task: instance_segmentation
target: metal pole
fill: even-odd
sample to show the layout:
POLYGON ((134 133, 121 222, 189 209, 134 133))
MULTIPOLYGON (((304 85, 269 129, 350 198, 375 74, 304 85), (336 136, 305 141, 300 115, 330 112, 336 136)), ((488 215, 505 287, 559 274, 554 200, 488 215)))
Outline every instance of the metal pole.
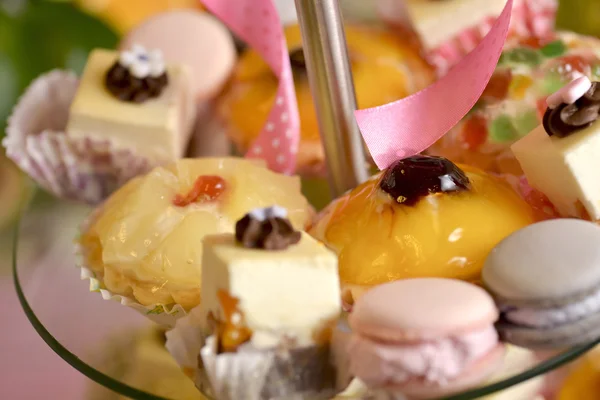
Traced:
POLYGON ((310 85, 314 100, 319 124, 320 133, 327 160, 329 182, 333 197, 337 197, 368 179, 368 169, 361 136, 353 114, 356 109, 355 93, 343 26, 338 0, 295 0, 298 17, 302 33, 304 52, 310 85))

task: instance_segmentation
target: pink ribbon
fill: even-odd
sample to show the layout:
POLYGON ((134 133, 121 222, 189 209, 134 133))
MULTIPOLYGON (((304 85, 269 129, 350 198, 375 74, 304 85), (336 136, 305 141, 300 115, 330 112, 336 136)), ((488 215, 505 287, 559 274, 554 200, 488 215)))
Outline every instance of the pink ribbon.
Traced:
POLYGON ((462 119, 473 106, 482 94, 494 71, 506 39, 510 21, 513 0, 508 0, 502 13, 496 21, 490 31, 471 53, 449 71, 447 75, 425 89, 406 98, 378 107, 356 111, 355 115, 363 137, 377 166, 381 169, 385 169, 396 160, 418 154, 430 147, 462 119))
POLYGON ((271 0, 200 0, 207 8, 236 34, 258 52, 271 68, 279 80, 279 85, 273 105, 266 122, 259 136, 251 146, 246 157, 264 159, 267 163, 269 168, 275 171, 290 174, 294 173, 296 166, 296 159, 299 143, 299 115, 289 57, 280 19, 276 7, 271 0))

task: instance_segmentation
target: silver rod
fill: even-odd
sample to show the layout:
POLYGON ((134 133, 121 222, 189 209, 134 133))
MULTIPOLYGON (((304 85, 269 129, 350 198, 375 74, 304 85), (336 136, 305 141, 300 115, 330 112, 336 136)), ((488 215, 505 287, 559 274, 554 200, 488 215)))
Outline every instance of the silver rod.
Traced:
POLYGON ((302 33, 304 52, 310 85, 315 104, 321 137, 327 160, 329 182, 332 195, 337 197, 368 179, 368 170, 361 136, 353 114, 356 109, 356 99, 340 9, 337 0, 295 0, 298 17, 302 33))

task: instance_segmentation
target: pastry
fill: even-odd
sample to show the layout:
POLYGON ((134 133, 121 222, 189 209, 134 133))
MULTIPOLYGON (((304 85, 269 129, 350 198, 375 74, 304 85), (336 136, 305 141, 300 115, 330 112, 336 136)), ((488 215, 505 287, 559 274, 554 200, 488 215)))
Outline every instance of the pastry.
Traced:
POLYGON ((540 124, 546 108, 545 98, 571 81, 578 72, 597 80, 600 73, 600 40, 570 33, 558 33, 551 37, 540 39, 513 39, 508 41, 495 71, 483 94, 475 106, 464 119, 429 150, 430 154, 440 155, 448 158, 455 162, 469 164, 491 172, 511 173, 517 175, 522 174, 522 169, 510 150, 510 146, 540 124))
POLYGON ((455 165, 443 158, 422 156, 414 156, 394 163, 387 169, 333 202, 321 213, 308 232, 336 252, 339 257, 340 278, 344 291, 344 298, 350 302, 370 287, 393 280, 420 277, 439 277, 454 278, 477 282, 480 278, 480 270, 489 251, 504 238, 513 232, 532 223, 534 219, 531 209, 512 188, 500 180, 472 167, 455 165))
POLYGON ((341 311, 339 282, 336 255, 304 232, 296 231, 288 219, 286 210, 278 206, 252 210, 236 223, 235 233, 205 237, 203 244, 202 275, 203 275, 201 313, 206 319, 206 341, 200 353, 201 363, 200 368, 204 367, 215 398, 222 400, 248 398, 256 399, 295 398, 301 394, 313 393, 313 396, 297 398, 328 398, 320 396, 323 390, 333 394, 334 374, 329 358, 329 343, 332 329, 341 311))
POLYGON ((545 112, 542 125, 537 127, 511 147, 525 174, 530 185, 546 195, 562 216, 600 220, 600 187, 594 166, 600 156, 600 127, 598 119, 600 107, 600 87, 598 82, 592 83, 584 76, 575 80, 548 98, 548 107, 545 112))
MULTIPOLYGON (((390 32, 371 27, 349 25, 345 28, 359 108, 373 107, 407 96, 427 86, 433 79, 433 72, 416 51, 408 44, 397 38, 390 32)), ((255 51, 249 50, 242 55, 236 69, 231 83, 221 100, 219 108, 220 114, 227 126, 227 132, 240 152, 245 152, 257 137, 264 124, 275 98, 278 82, 268 66, 255 51)), ((285 32, 293 71, 300 116, 301 140, 297 161, 297 170, 300 175, 323 176, 325 172, 324 153, 320 140, 316 115, 308 81, 299 27, 294 25, 285 28, 285 32)))
POLYGON ((349 348, 350 368, 353 373, 372 389, 382 389, 388 392, 399 392, 412 398, 435 398, 464 390, 480 383, 501 366, 505 352, 493 324, 498 319, 498 312, 491 297, 481 288, 458 280, 435 278, 419 278, 393 282, 378 286, 368 291, 357 301, 349 319, 353 332, 349 348))
POLYGON ((193 10, 177 10, 156 15, 133 29, 123 39, 119 47, 127 48, 137 43, 162 50, 167 61, 187 65, 191 72, 191 88, 197 111, 197 116, 188 153, 189 157, 205 157, 226 156, 231 154, 231 144, 224 132, 223 124, 215 116, 215 99, 221 92, 232 72, 237 58, 234 40, 225 26, 210 14, 193 10))
POLYGON ((497 328, 504 341, 520 346, 535 349, 559 349, 588 342, 600 336, 600 309, 598 300, 600 284, 600 251, 597 244, 600 240, 600 227, 590 222, 573 219, 555 219, 534 224, 516 232, 501 242, 489 255, 482 272, 483 283, 494 296, 502 313, 497 328))
POLYGON ((128 50, 120 53, 106 50, 94 50, 90 55, 69 111, 69 117, 66 128, 67 134, 73 138, 92 138, 96 140, 107 140, 118 148, 135 149, 137 153, 146 157, 155 164, 173 161, 183 156, 195 121, 195 107, 189 87, 190 83, 190 72, 186 66, 177 64, 166 64, 160 51, 150 51, 140 46, 135 46, 128 50))
POLYGON ((237 308, 244 317, 246 327, 254 334, 250 339, 260 341, 272 336, 274 340, 280 340, 279 336, 293 334, 293 340, 299 344, 312 343, 316 334, 329 328, 340 312, 339 279, 337 271, 337 259, 335 254, 304 232, 295 231, 287 219, 287 211, 278 207, 253 210, 237 223, 235 234, 206 237, 203 243, 204 254, 202 262, 204 266, 202 287, 203 297, 202 309, 220 321, 226 317, 223 303, 225 294, 237 303, 237 308))
POLYGON ((267 170, 261 162, 232 158, 207 158, 203 159, 184 159, 164 167, 158 167, 145 176, 133 179, 113 195, 92 215, 79 239, 83 266, 94 273, 100 283, 99 287, 148 307, 146 311, 156 313, 160 311, 159 305, 179 305, 186 311, 198 305, 201 297, 202 238, 207 235, 234 231, 235 221, 254 208, 276 202, 288 210, 290 219, 297 229, 302 229, 311 216, 309 204, 300 193, 300 178, 281 175, 267 170))

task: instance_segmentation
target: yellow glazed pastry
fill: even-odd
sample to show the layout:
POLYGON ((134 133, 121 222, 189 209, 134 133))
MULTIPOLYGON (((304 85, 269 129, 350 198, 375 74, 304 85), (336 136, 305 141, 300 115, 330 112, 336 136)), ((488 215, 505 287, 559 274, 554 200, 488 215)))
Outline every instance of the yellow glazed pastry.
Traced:
POLYGON ((95 214, 80 239, 85 265, 94 272, 108 290, 116 294, 132 298, 143 305, 165 304, 177 304, 188 310, 200 303, 202 241, 205 235, 234 232, 235 221, 254 208, 278 204, 286 209, 294 226, 300 230, 308 223, 311 211, 306 199, 301 195, 299 178, 277 174, 265 168, 262 162, 233 158, 182 159, 169 166, 156 168, 145 176, 133 179, 112 195, 95 214))
POLYGON ((461 165, 462 170, 444 158, 416 156, 395 163, 387 169, 333 202, 322 212, 317 222, 308 231, 338 253, 340 277, 345 301, 350 302, 371 286, 399 279, 419 277, 444 277, 478 282, 483 263, 490 250, 509 234, 535 221, 531 209, 507 184, 477 169, 461 165))
MULTIPOLYGON (((373 107, 393 101, 413 93, 427 86, 433 79, 433 71, 409 42, 405 43, 394 34, 380 29, 354 26, 346 26, 346 34, 359 108, 373 107)), ((275 98, 278 82, 268 66, 254 50, 248 50, 240 59, 232 81, 220 104, 220 113, 228 126, 228 134, 243 153, 256 138, 265 122, 275 98)), ((305 175, 320 175, 324 169, 324 154, 320 141, 317 121, 305 67, 300 32, 297 25, 286 27, 285 32, 293 70, 301 123, 301 141, 298 157, 298 173, 305 175)))

